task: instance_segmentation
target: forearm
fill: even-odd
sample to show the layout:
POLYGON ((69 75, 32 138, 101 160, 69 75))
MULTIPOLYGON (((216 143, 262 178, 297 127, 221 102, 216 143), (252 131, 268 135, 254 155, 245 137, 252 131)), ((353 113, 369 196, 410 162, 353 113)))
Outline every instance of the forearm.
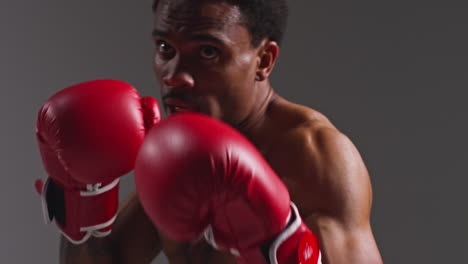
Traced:
POLYGON ((114 263, 118 263, 117 251, 112 248, 109 238, 91 238, 86 242, 80 245, 76 245, 70 242, 64 237, 62 235, 60 243, 60 248, 59 263, 64 264, 92 264, 97 263, 101 264, 114 263))
POLYGON ((190 242, 179 242, 173 241, 166 237, 162 234, 159 235, 163 241, 164 247, 164 252, 170 264, 227 264, 236 263, 234 257, 227 252, 214 250, 213 247, 206 242, 204 238, 197 241, 190 242))

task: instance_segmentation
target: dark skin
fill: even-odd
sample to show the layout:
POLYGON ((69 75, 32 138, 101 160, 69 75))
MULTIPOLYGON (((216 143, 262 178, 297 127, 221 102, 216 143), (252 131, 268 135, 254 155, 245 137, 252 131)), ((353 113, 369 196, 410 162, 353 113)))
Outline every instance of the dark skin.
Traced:
MULTIPOLYGON (((226 4, 207 1, 180 0, 176 1, 161 1, 155 12, 154 32, 155 50, 154 66, 156 75, 160 81, 164 107, 169 114, 180 111, 198 111, 222 120, 236 128, 251 140, 287 186, 292 199, 309 228, 319 237, 323 263, 335 264, 346 263, 383 263, 370 226, 370 213, 372 202, 371 184, 367 170, 358 151, 348 138, 336 129, 327 118, 315 110, 287 101, 274 92, 268 79, 279 54, 279 47, 276 42, 265 39, 256 47, 252 46, 250 33, 242 23, 242 16, 237 7, 226 4)), ((214 250, 202 240, 190 242, 172 241, 154 228, 142 208, 135 193, 131 194, 122 205, 111 235, 105 238, 91 239, 83 245, 75 246, 62 239, 60 263, 148 263, 163 249, 171 264, 200 263, 235 263, 234 258, 227 252, 214 250)))

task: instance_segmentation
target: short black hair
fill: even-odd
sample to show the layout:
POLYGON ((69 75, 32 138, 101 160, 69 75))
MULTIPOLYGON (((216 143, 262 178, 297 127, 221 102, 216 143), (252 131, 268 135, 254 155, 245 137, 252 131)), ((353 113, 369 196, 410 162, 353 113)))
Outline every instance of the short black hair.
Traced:
MULTIPOLYGON (((230 4, 238 7, 241 12, 242 13, 245 25, 251 33, 252 39, 252 46, 257 47, 263 39, 268 39, 276 42, 281 45, 286 28, 289 10, 287 0, 210 0, 213 1, 217 1, 230 4)), ((153 12, 156 10, 159 0, 153 0, 153 12)))

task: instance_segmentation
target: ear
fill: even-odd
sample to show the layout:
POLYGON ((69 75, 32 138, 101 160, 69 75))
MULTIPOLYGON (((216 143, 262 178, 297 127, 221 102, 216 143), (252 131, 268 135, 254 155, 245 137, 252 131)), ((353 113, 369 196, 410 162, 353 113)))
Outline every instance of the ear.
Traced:
POLYGON ((263 81, 268 78, 273 69, 279 54, 279 47, 277 42, 269 40, 265 40, 259 45, 258 52, 257 68, 256 77, 256 81, 263 81))

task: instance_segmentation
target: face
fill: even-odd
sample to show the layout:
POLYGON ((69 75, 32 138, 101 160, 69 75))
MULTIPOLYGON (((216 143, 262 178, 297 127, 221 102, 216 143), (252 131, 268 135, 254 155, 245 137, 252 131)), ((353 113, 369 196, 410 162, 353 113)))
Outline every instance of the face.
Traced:
POLYGON ((169 114, 188 111, 195 111, 210 115, 231 124, 239 122, 248 114, 256 99, 254 95, 257 84, 257 70, 260 63, 259 52, 261 47, 255 48, 251 45, 251 37, 247 28, 241 23, 242 17, 237 7, 227 4, 210 1, 176 0, 161 0, 155 12, 153 35, 155 46, 154 65, 155 73, 161 84, 161 93, 165 110, 169 114))

